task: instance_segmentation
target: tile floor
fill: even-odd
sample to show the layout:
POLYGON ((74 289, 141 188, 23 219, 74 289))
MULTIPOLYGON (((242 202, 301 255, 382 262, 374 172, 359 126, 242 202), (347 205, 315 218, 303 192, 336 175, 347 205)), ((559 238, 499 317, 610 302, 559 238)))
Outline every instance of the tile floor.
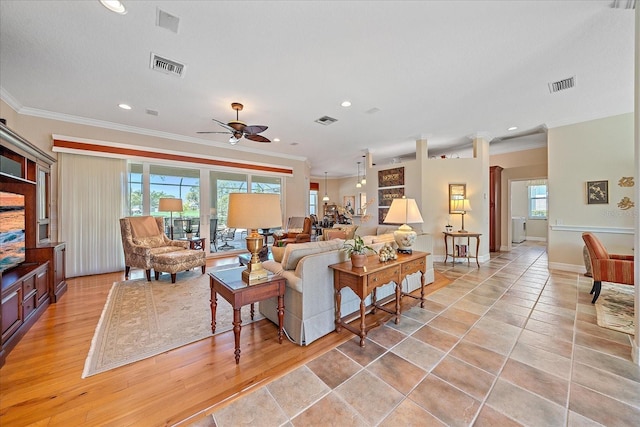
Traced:
POLYGON ((630 339, 628 335, 596 326, 594 306, 590 302, 590 279, 574 273, 548 271, 546 246, 528 242, 507 253, 496 254, 479 268, 437 263, 436 270, 455 280, 447 287, 429 296, 424 309, 415 306, 403 313, 400 325, 390 322, 369 332, 366 348, 360 348, 356 338, 223 408, 196 424, 221 427, 246 425, 277 426, 333 425, 338 426, 469 426, 596 426, 640 426, 640 368, 630 361, 630 339))

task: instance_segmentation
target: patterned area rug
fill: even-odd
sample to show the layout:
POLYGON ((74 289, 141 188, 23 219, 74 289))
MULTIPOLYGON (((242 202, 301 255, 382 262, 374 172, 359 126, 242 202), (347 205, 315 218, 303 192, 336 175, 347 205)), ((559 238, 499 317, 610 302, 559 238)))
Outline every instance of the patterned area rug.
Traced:
MULTIPOLYGON (((92 341, 90 350, 85 363, 83 378, 141 360, 211 336, 211 321, 209 275, 204 274, 198 269, 187 272, 179 273, 176 283, 172 284, 168 274, 161 275, 159 281, 154 280, 138 279, 114 283, 109 295, 92 341)), ((232 329, 233 311, 231 305, 219 295, 216 316, 216 334, 232 329)), ((250 314, 250 306, 244 306, 241 311, 242 326, 251 323, 250 314)), ((254 321, 264 317, 258 312, 256 303, 254 321)))
POLYGON ((622 285, 603 282, 601 293, 595 304, 597 316, 597 323, 599 326, 629 334, 634 336, 634 286, 622 285))

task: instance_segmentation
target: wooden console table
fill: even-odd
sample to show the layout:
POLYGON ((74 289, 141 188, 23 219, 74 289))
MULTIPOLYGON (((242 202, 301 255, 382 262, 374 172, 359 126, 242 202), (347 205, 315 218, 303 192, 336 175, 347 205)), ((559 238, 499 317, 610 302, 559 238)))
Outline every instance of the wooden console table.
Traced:
POLYGON ((364 267, 358 268, 353 267, 350 261, 330 265, 334 272, 335 312, 335 318, 336 332, 340 332, 343 327, 360 337, 360 346, 364 348, 367 331, 378 324, 373 325, 367 328, 365 322, 366 309, 365 300, 368 295, 372 295, 371 313, 375 313, 376 308, 395 315, 395 324, 400 322, 400 299, 404 295, 419 299, 421 308, 424 308, 424 292, 426 265, 426 258, 430 253, 414 251, 412 254, 399 254, 396 260, 384 262, 380 262, 377 255, 368 256, 364 267), (353 290, 360 299, 360 325, 359 330, 344 322, 341 316, 341 290, 345 286, 353 290), (376 297, 376 288, 392 281, 395 282, 395 312, 377 304, 376 297), (422 273, 421 278, 421 293, 419 298, 407 293, 403 293, 401 289, 402 282, 406 276, 419 271, 422 273))
POLYGON ((235 356, 236 364, 239 363, 240 355, 241 307, 251 303, 251 320, 254 316, 254 303, 273 297, 278 297, 278 316, 279 326, 278 335, 279 343, 282 344, 283 334, 284 306, 285 280, 282 276, 272 275, 260 283, 249 285, 242 280, 242 272, 246 268, 238 267, 209 273, 210 279, 211 298, 212 332, 215 333, 216 325, 217 293, 219 294, 232 305, 234 311, 233 322, 233 327, 235 343, 235 356))
POLYGON ((456 258, 466 258, 469 266, 470 263, 470 259, 475 258, 478 268, 480 267, 478 258, 478 254, 480 243, 480 239, 481 233, 467 232, 443 232, 445 245, 445 265, 449 256, 453 258, 452 264, 454 267, 456 258), (467 252, 463 255, 456 251, 455 241, 460 238, 466 238, 466 246, 467 252), (475 256, 469 254, 470 240, 471 237, 476 238, 475 256), (449 252, 448 239, 451 238, 451 252, 449 252))

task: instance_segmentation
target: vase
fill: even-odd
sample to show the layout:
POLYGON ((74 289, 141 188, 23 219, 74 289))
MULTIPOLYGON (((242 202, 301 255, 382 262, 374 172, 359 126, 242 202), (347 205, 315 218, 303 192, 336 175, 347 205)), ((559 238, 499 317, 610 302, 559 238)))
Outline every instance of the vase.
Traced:
POLYGON ((353 267, 359 268, 363 267, 366 263, 367 256, 364 254, 357 254, 353 253, 352 255, 351 253, 351 262, 353 267))

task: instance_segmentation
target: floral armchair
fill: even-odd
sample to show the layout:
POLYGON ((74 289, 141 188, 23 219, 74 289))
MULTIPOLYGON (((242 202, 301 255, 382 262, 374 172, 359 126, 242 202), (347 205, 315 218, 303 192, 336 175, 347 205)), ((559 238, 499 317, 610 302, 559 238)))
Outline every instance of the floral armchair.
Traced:
POLYGON ((140 216, 120 218, 120 224, 123 248, 125 260, 125 278, 128 279, 131 267, 144 269, 146 274, 147 281, 151 281, 152 257, 155 255, 182 250, 189 249, 189 242, 172 240, 167 237, 163 229, 163 217, 140 216))
POLYGON ((593 279, 593 285, 590 294, 595 294, 591 303, 595 303, 599 296, 601 291, 601 282, 603 281, 629 285, 634 285, 634 255, 623 255, 609 254, 597 237, 591 233, 585 231, 582 236, 589 254, 593 279))
POLYGON ((288 222, 287 231, 280 234, 274 233, 274 246, 284 246, 289 243, 296 243, 311 242, 312 220, 308 217, 304 217, 302 223, 302 228, 300 229, 296 227, 295 219, 300 217, 291 217, 288 222))

